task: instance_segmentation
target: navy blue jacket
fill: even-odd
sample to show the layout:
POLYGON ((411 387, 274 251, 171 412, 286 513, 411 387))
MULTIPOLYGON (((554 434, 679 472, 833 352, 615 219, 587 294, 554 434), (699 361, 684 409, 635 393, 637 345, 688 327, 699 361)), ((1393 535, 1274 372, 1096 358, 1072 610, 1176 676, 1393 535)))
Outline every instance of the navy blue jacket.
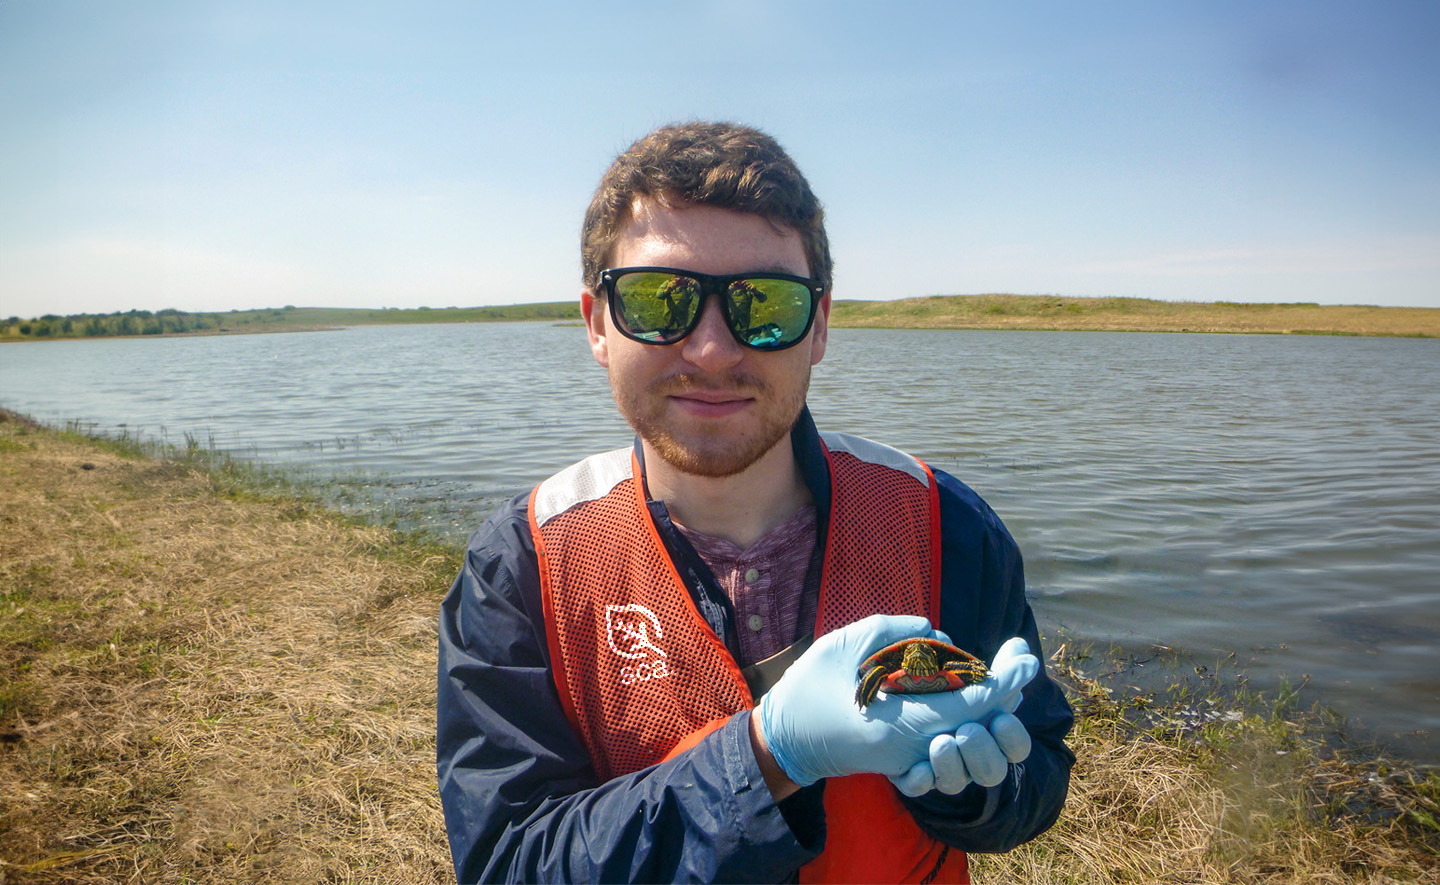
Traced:
MULTIPOLYGON (((692 750, 656 766, 598 784, 584 745, 568 723, 551 674, 536 555, 528 521, 528 496, 520 496, 492 516, 471 538, 460 574, 442 605, 439 627, 437 770, 447 830, 458 881, 643 881, 786 881, 824 848, 823 781, 776 804, 765 784, 748 739, 748 711, 741 712, 692 750)), ((1034 740, 1031 754, 996 788, 971 785, 954 797, 937 792, 904 801, 922 828, 943 842, 970 852, 1003 852, 1045 831, 1061 813, 1074 756, 1063 742, 1074 718, 1061 690, 1041 669, 1016 712, 1034 740)), ((939 627, 961 646, 989 661, 1006 639, 1022 635, 1043 663, 1036 623, 1025 597, 1020 551, 999 519, 974 491, 947 474, 935 470, 940 492, 942 535, 942 601, 939 627)), ((830 486, 814 425, 806 410, 792 435, 796 455, 815 500, 822 545, 829 514, 830 486)))

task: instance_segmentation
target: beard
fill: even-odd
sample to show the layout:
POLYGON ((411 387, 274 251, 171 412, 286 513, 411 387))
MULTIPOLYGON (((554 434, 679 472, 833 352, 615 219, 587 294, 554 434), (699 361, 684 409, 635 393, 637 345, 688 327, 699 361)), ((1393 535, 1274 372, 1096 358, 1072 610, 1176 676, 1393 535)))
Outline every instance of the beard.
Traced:
POLYGON ((686 474, 710 478, 722 478, 742 473, 788 435, 805 403, 810 375, 808 365, 798 383, 783 391, 748 373, 732 372, 717 376, 702 376, 697 373, 678 373, 654 382, 646 389, 634 390, 612 380, 612 388, 618 408, 632 428, 666 463, 686 474), (731 393, 754 398, 760 413, 740 427, 727 426, 725 419, 715 421, 667 415, 667 398, 673 395, 705 390, 731 393))

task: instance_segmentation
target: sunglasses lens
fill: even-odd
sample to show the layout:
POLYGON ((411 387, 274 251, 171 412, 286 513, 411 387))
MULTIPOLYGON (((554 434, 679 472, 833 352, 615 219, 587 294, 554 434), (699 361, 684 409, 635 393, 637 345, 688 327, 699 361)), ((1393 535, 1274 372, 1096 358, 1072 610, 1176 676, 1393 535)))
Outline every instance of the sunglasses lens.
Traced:
POLYGON ((752 278, 732 282, 727 292, 727 307, 732 327, 738 338, 750 347, 765 349, 785 347, 798 341, 808 330, 812 315, 813 293, 805 284, 795 281, 752 278))
POLYGON ((680 339, 689 331, 703 301, 701 287, 697 281, 688 277, 662 272, 625 273, 614 282, 615 318, 627 333, 640 340, 653 343, 670 343, 680 339))

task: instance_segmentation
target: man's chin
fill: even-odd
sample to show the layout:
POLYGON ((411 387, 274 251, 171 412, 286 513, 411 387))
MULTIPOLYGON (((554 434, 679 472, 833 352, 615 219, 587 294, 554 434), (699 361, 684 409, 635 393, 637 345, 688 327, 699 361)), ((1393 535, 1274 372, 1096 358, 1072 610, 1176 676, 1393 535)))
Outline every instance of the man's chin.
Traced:
POLYGON ((741 474, 764 457, 778 444, 787 439, 791 424, 766 427, 747 435, 733 436, 702 433, 676 433, 671 429, 662 429, 651 427, 635 427, 649 449, 658 455, 666 464, 683 473, 704 478, 725 478, 741 474))
POLYGON ((760 460, 779 440, 766 443, 756 440, 745 441, 735 445, 716 446, 713 440, 707 440, 701 445, 688 444, 669 435, 659 435, 654 438, 642 435, 649 447, 669 465, 680 472, 695 476, 717 479, 738 475, 760 460))

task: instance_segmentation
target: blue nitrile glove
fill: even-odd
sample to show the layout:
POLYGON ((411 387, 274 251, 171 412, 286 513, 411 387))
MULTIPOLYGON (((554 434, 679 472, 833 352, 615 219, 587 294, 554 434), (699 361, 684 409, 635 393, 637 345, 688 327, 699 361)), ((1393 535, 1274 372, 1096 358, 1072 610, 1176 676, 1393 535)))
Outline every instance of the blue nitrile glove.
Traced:
POLYGON ((997 653, 990 667, 991 678, 982 683, 968 687, 960 693, 991 691, 998 695, 990 715, 961 725, 953 734, 938 735, 931 741, 928 757, 899 777, 889 778, 907 796, 919 796, 935 788, 946 794, 957 794, 972 782, 989 787, 1003 783, 1011 764, 1022 761, 1029 756, 1032 741, 1022 722, 1012 714, 1021 701, 1021 690, 1039 671, 1039 660, 1029 653, 1028 643, 1017 637, 1006 642, 997 653))
POLYGON ((931 741, 938 735, 952 736, 960 725, 990 715, 1011 691, 968 693, 982 686, 972 686, 962 691, 924 695, 891 695, 862 711, 854 701, 858 667, 871 653, 900 640, 919 636, 943 638, 921 617, 874 615, 818 638, 761 700, 756 712, 761 736, 782 770, 794 782, 805 787, 827 777, 870 771, 897 778, 924 762, 928 763, 931 741))

